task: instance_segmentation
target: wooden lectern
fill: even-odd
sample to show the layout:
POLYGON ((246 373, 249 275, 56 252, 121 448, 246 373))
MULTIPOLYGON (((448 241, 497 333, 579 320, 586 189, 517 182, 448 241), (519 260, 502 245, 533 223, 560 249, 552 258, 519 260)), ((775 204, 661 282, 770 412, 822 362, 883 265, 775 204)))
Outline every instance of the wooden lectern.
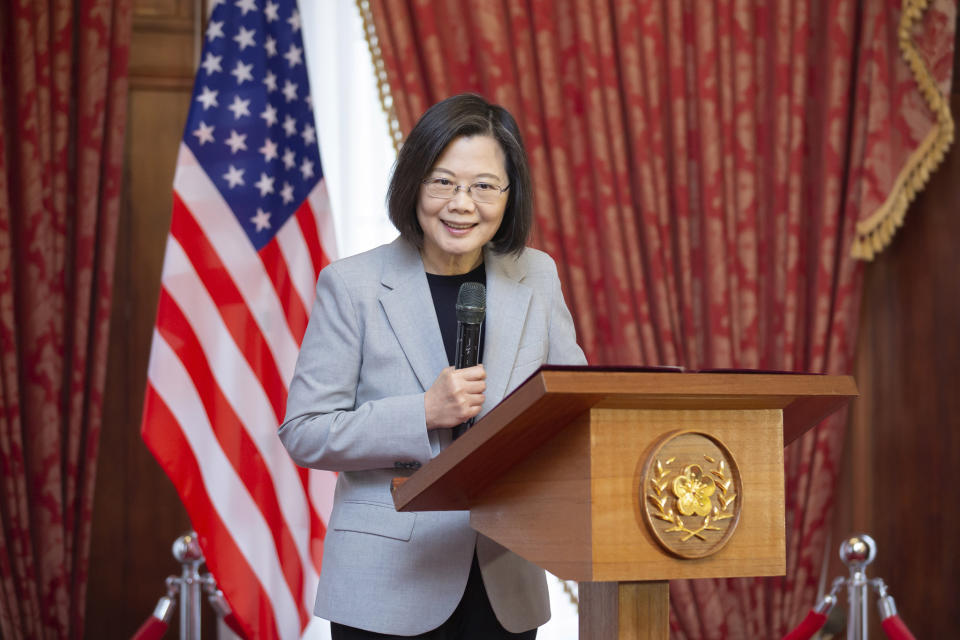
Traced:
POLYGON ((580 581, 580 638, 668 639, 668 580, 678 578, 735 577, 785 574, 784 479, 783 447, 857 395, 856 385, 850 376, 761 373, 691 373, 581 367, 544 367, 534 374, 466 433, 409 478, 394 480, 393 494, 397 510, 469 510, 471 527, 561 578, 580 581))

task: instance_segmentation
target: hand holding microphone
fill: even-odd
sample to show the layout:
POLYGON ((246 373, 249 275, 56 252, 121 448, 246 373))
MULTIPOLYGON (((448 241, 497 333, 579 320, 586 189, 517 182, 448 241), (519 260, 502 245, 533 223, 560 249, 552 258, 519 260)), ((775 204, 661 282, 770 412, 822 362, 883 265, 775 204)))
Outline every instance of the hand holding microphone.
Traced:
POLYGON ((484 401, 485 381, 486 375, 482 365, 478 365, 481 327, 485 314, 485 286, 479 283, 467 282, 460 286, 456 305, 457 327, 457 341, 455 367, 447 367, 441 373, 425 395, 426 426, 430 429, 462 425, 466 428, 480 412, 484 401))

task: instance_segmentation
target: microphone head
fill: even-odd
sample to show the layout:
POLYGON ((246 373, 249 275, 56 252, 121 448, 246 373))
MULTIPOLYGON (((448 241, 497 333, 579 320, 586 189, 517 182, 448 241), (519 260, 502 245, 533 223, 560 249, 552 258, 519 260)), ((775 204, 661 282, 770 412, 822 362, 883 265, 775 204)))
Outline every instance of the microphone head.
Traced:
POLYGON ((483 321, 485 314, 486 297, 484 284, 474 282, 465 282, 460 286, 456 306, 456 311, 457 321, 470 324, 479 324, 483 321))

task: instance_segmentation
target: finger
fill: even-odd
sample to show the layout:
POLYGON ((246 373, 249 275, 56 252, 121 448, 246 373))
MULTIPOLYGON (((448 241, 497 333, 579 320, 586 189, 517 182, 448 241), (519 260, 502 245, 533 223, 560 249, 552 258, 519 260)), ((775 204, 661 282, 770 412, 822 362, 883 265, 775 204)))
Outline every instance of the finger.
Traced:
POLYGON ((486 376, 485 369, 482 364, 479 364, 474 366, 456 370, 457 375, 464 379, 475 380, 480 380, 485 379, 486 376))
POLYGON ((474 417, 478 415, 482 409, 482 403, 480 404, 472 405, 465 410, 463 414, 463 419, 461 422, 474 417))
POLYGON ((456 412, 461 421, 467 418, 477 415, 480 411, 483 405, 485 399, 483 395, 478 395, 474 396, 468 396, 461 398, 456 407, 456 412))
POLYGON ((475 393, 463 393, 458 396, 458 402, 461 406, 468 405, 472 405, 484 402, 485 396, 482 391, 475 393))
POLYGON ((486 388, 486 383, 484 380, 468 381, 461 382, 460 390, 468 394, 482 394, 486 388))

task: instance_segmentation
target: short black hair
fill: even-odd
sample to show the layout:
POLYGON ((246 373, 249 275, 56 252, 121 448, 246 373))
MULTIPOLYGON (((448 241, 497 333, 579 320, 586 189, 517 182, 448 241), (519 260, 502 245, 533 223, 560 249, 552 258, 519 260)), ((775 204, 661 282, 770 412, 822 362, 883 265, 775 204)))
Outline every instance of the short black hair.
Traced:
POLYGON ((497 141, 505 154, 507 177, 509 182, 508 199, 501 224, 490 243, 496 253, 519 253, 525 246, 532 226, 533 206, 533 193, 528 160, 517 123, 511 114, 501 106, 492 104, 477 94, 459 94, 432 105, 420 118, 403 144, 396 160, 387 194, 387 201, 390 220, 404 238, 419 247, 423 245, 423 231, 418 221, 416 211, 422 181, 427 178, 438 158, 452 141, 463 136, 489 135, 497 141))

